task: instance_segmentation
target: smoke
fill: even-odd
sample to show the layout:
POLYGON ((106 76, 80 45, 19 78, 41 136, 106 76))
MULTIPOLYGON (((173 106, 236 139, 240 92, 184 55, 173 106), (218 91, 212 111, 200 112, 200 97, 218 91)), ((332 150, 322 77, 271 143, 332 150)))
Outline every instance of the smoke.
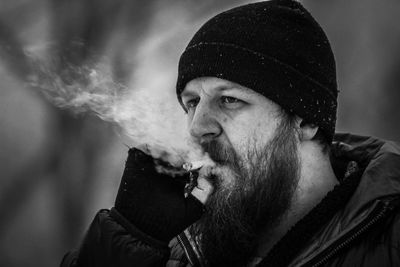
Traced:
MULTIPOLYGON (((121 133, 129 138, 129 146, 141 149, 155 158, 160 158, 175 166, 181 166, 185 161, 206 160, 201 148, 190 141, 186 127, 186 120, 183 110, 179 105, 172 86, 173 75, 166 70, 154 68, 153 64, 149 64, 150 56, 147 60, 142 58, 144 63, 133 72, 134 74, 126 84, 114 81, 113 67, 106 58, 89 60, 77 65, 64 58, 58 58, 54 52, 49 52, 44 56, 39 56, 35 53, 29 54, 34 71, 28 78, 29 86, 39 89, 51 103, 60 108, 67 109, 76 114, 86 114, 91 113, 97 115, 100 119, 118 125, 121 133)), ((144 56, 151 53, 137 49, 144 56)))
MULTIPOLYGON (((94 114, 103 120, 118 126, 121 133, 129 138, 128 145, 142 150, 175 166, 180 166, 185 162, 202 162, 213 165, 211 159, 195 144, 189 138, 185 115, 176 98, 175 86, 179 56, 192 35, 208 16, 207 6, 199 6, 196 12, 188 10, 194 9, 192 5, 178 2, 153 1, 142 8, 151 14, 151 18, 136 12, 137 18, 131 15, 136 9, 127 2, 119 8, 118 16, 108 16, 107 11, 111 8, 97 8, 91 17, 82 17, 74 22, 81 27, 69 29, 69 24, 63 24, 62 16, 57 16, 52 19, 61 18, 55 35, 44 41, 54 44, 45 44, 40 41, 25 50, 34 71, 29 75, 28 85, 38 89, 54 105, 77 114, 94 114), (109 18, 111 23, 104 25, 103 17, 109 18), (97 33, 96 35, 86 34, 83 33, 97 33), (92 16, 94 21, 88 21, 92 16)), ((59 7, 71 9, 79 7, 86 11, 87 6, 66 6, 59 7)), ((88 12, 93 12, 89 7, 88 12)))
POLYGON ((67 109, 76 114, 85 113, 93 113, 103 120, 115 124, 121 129, 121 133, 129 137, 129 146, 138 148, 150 154, 156 158, 160 158, 174 166, 181 166, 184 162, 199 160, 207 161, 207 156, 202 152, 201 148, 190 140, 186 126, 186 120, 183 109, 179 105, 175 95, 171 93, 173 88, 162 88, 168 86, 165 79, 170 78, 168 74, 162 74, 161 69, 158 75, 163 77, 148 77, 147 87, 140 87, 138 78, 132 79, 130 83, 125 85, 114 81, 111 65, 105 62, 89 63, 77 66, 69 62, 63 62, 62 68, 57 67, 56 60, 44 60, 31 55, 35 71, 28 79, 30 86, 39 89, 51 103, 60 108, 67 109))

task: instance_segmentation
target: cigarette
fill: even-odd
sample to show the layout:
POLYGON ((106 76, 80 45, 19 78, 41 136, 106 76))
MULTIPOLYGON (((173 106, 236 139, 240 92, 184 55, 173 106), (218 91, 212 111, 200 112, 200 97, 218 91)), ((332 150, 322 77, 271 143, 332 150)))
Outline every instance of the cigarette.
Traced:
POLYGON ((201 168, 204 164, 204 163, 200 161, 196 161, 194 162, 190 162, 184 163, 182 167, 187 171, 190 171, 195 170, 201 168))
POLYGON ((197 187, 198 183, 197 184, 198 173, 190 172, 190 181, 185 185, 184 192, 184 197, 187 198, 194 188, 197 187))

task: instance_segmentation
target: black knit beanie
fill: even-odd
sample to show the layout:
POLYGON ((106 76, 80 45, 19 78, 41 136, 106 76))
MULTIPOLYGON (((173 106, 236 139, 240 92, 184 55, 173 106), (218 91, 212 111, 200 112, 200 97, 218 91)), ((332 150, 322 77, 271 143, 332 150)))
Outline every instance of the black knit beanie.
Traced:
POLYGON ((307 10, 299 2, 291 0, 274 0, 243 5, 229 10, 219 14, 212 18, 201 27, 191 40, 180 58, 178 70, 177 91, 178 99, 182 105, 180 95, 187 83, 193 79, 200 77, 212 76, 228 80, 249 88, 263 95, 278 104, 287 111, 297 115, 306 121, 318 125, 330 143, 335 129, 337 102, 337 89, 335 60, 328 40, 322 29, 307 10))

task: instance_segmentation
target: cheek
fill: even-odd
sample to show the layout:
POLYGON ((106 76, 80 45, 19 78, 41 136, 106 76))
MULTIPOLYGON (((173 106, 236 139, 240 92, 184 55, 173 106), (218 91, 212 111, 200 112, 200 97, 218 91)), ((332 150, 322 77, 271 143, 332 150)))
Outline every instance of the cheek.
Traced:
POLYGON ((254 143, 255 141, 258 146, 265 146, 275 135, 276 130, 278 126, 278 122, 277 120, 266 117, 262 118, 257 118, 258 120, 254 122, 254 126, 252 130, 253 131, 253 135, 254 143))
POLYGON ((277 127, 277 123, 274 121, 263 120, 256 118, 251 118, 253 119, 244 120, 236 123, 234 127, 230 127, 226 130, 227 136, 231 144, 234 148, 242 157, 248 153, 249 149, 254 149, 264 147, 274 136, 275 131, 277 127))
POLYGON ((248 147, 249 144, 251 133, 249 130, 249 125, 248 125, 244 122, 242 123, 238 123, 236 124, 232 127, 226 127, 225 129, 225 133, 227 140, 229 143, 238 154, 242 157, 246 147, 248 147))

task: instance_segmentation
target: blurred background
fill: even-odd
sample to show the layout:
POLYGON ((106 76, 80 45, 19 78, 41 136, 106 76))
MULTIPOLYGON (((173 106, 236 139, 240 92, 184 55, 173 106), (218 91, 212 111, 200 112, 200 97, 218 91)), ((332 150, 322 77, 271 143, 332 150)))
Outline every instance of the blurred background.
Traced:
MULTIPOLYGON (((87 113, 80 114, 74 110, 58 108, 36 88, 28 82, 37 67, 32 59, 52 62, 54 69, 66 84, 82 78, 69 71, 66 66, 82 66, 101 61, 108 63, 114 80, 123 84, 128 82, 138 87, 161 86, 174 97, 174 86, 178 58, 191 36, 206 19, 224 9, 252 1, 226 0, 221 1, 166 0, 0 0, 0 232, 0 266, 57 266, 65 252, 78 246, 80 240, 97 210, 112 207, 127 153, 127 146, 115 126, 87 113)), ((400 18, 400 2, 396 0, 375 1, 371 0, 302 0, 304 4, 324 28, 331 42, 336 58, 340 92, 339 97, 338 131, 377 136, 385 139, 400 140, 400 18)))

